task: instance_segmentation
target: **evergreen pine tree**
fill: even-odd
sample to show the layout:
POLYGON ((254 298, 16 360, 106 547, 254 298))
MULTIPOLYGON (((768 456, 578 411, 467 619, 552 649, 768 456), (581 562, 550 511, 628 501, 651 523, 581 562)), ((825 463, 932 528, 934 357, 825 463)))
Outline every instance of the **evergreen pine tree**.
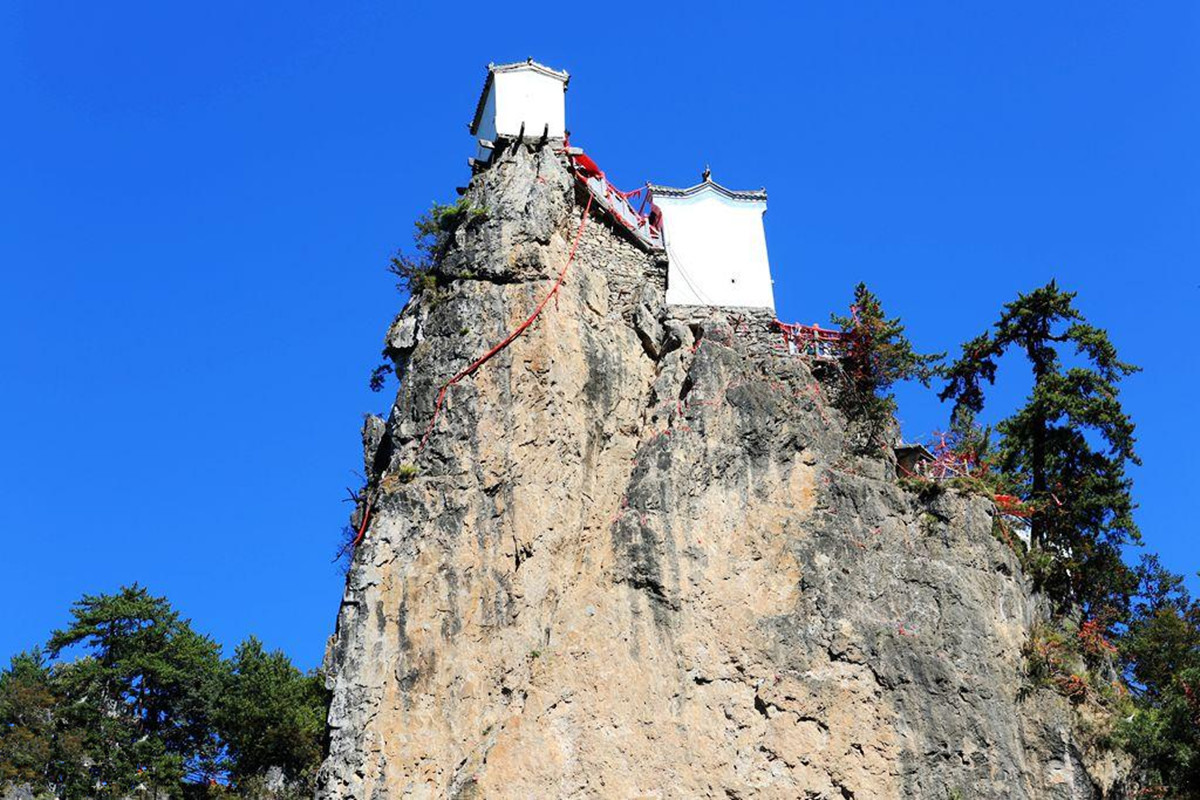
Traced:
POLYGON ((321 758, 328 700, 321 675, 301 673, 281 651, 268 652, 257 638, 251 637, 236 648, 225 683, 218 723, 219 732, 228 749, 230 760, 229 776, 240 790, 257 780, 262 781, 271 767, 280 769, 299 794, 311 795, 312 781, 321 758))
POLYGON ((13 656, 9 668, 0 673, 0 790, 9 785, 29 786, 38 794, 45 792, 64 797, 79 797, 92 787, 84 765, 83 731, 70 720, 71 710, 56 687, 54 677, 41 652, 36 650, 13 656))
POLYGON ((832 322, 841 327, 848 340, 842 361, 849 382, 841 404, 854 420, 868 423, 872 440, 879 429, 890 421, 897 406, 891 390, 896 382, 915 379, 928 386, 931 378, 938 374, 938 363, 944 354, 919 354, 914 349, 899 318, 888 318, 878 297, 862 282, 856 286, 850 316, 832 315, 832 322))
POLYGON ((220 746, 212 724, 220 688, 221 662, 217 645, 212 640, 195 632, 164 598, 153 596, 136 584, 113 595, 85 596, 72 607, 73 622, 65 629, 54 632, 48 644, 49 655, 56 658, 69 648, 82 647, 84 656, 55 669, 56 682, 72 712, 75 723, 83 734, 99 796, 123 797, 140 787, 174 789, 184 780, 202 781, 220 772, 220 746))
POLYGON ((1200 603, 1189 595, 1181 577, 1163 569, 1156 556, 1148 556, 1138 570, 1141 587, 1135 599, 1127 628, 1118 645, 1128 685, 1137 701, 1136 713, 1121 720, 1116 731, 1119 743, 1132 754, 1144 785, 1164 787, 1167 797, 1200 797, 1200 729, 1195 722, 1200 718, 1200 603))
POLYGON ((328 698, 319 672, 301 673, 281 651, 267 652, 253 636, 237 648, 231 660, 224 662, 214 641, 198 633, 163 599, 135 584, 114 594, 86 595, 73 605, 71 625, 53 634, 47 647, 51 661, 38 650, 15 656, 7 669, 0 670, 0 793, 10 786, 28 786, 35 795, 70 799, 224 795, 219 782, 229 777, 241 796, 310 797, 321 758, 328 698), (272 766, 281 769, 287 781, 283 788, 269 786, 272 766))
POLYGON ((978 414, 984 406, 984 384, 994 383, 1000 357, 1013 349, 1025 356, 1032 370, 1033 388, 1024 406, 996 426, 1001 436, 997 465, 1035 511, 1032 520, 1033 543, 1043 552, 1041 579, 1062 601, 1079 603, 1085 612, 1094 613, 1108 606, 1120 612, 1134 589, 1134 573, 1121 561, 1121 546, 1141 539, 1132 516, 1131 482, 1126 473, 1126 463, 1140 463, 1134 451, 1134 425, 1120 405, 1118 382, 1138 369, 1119 360, 1106 332, 1087 323, 1073 305, 1075 293, 1061 291, 1054 281, 1007 304, 991 330, 962 345, 962 356, 943 373, 947 381, 940 398, 954 401, 954 421, 978 414), (1060 352, 1069 349, 1070 365, 1060 352))

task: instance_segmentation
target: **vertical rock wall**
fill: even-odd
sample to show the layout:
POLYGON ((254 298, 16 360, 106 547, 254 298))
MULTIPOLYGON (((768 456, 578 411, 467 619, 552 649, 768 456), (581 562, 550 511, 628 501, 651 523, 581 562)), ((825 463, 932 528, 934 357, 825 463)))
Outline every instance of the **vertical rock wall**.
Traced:
POLYGON ((1014 555, 992 536, 991 503, 948 493, 927 504, 897 487, 889 454, 863 458, 846 453, 842 420, 802 361, 775 353, 767 319, 750 312, 664 308, 665 265, 593 214, 560 292, 528 331, 470 377, 451 388, 424 451, 417 452, 441 385, 526 318, 564 265, 583 210, 566 164, 552 148, 504 149, 466 192, 473 206, 487 211, 461 226, 440 268, 443 286, 409 303, 387 335, 404 380, 388 420, 369 422, 364 432, 375 509, 366 537, 355 553, 327 662, 333 694, 330 751, 321 775, 320 797, 1099 798, 1116 772, 1077 743, 1070 710, 1057 695, 1023 691, 1021 652, 1036 610, 1014 555))

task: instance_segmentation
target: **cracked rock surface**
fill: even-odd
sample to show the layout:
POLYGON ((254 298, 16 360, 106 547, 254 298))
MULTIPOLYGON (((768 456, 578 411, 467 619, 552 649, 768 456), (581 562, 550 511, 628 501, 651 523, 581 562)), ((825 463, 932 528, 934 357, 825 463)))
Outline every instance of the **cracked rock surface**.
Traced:
POLYGON ((332 701, 330 752, 319 777, 321 798, 1098 798, 1115 796, 1119 766, 1080 743, 1071 708, 1059 696, 1024 685, 1022 651, 1039 609, 1013 553, 992 535, 992 503, 948 492, 927 503, 898 487, 890 454, 851 455, 841 418, 804 362, 775 352, 768 317, 752 311, 665 308, 665 264, 593 212, 561 290, 529 330, 475 373, 451 387, 424 449, 417 451, 442 385, 526 318, 563 267, 583 211, 569 172, 554 148, 503 149, 466 191, 478 214, 458 228, 440 269, 440 287, 411 300, 389 331, 385 347, 404 379, 387 420, 372 417, 364 428, 365 463, 375 501, 367 534, 355 553, 327 659, 332 701))

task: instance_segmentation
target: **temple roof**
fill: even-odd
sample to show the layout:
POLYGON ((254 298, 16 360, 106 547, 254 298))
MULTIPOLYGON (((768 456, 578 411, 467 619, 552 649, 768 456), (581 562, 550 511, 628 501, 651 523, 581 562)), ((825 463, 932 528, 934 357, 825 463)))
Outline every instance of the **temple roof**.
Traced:
POLYGON ((531 69, 547 76, 557 78, 567 83, 570 77, 569 73, 564 70, 555 70, 528 57, 528 60, 501 64, 489 63, 487 68, 489 76, 495 73, 531 69))
POLYGON ((546 76, 562 80, 565 89, 569 82, 570 76, 568 72, 555 70, 528 57, 525 61, 500 64, 488 63, 487 68, 487 77, 477 103, 477 107, 472 121, 469 125, 470 132, 473 136, 478 130, 488 94, 492 86, 496 73, 526 70, 534 71, 546 76))
POLYGON ((902 457, 912 455, 919 459, 931 461, 936 460, 934 454, 924 445, 917 443, 900 443, 893 446, 894 451, 898 457, 902 457))
POLYGON ((687 188, 680 188, 649 184, 650 191, 654 196, 670 198, 686 198, 708 191, 717 193, 733 200, 765 202, 767 198, 765 187, 757 190, 731 190, 713 181, 711 177, 711 170, 706 167, 702 175, 702 182, 687 188))

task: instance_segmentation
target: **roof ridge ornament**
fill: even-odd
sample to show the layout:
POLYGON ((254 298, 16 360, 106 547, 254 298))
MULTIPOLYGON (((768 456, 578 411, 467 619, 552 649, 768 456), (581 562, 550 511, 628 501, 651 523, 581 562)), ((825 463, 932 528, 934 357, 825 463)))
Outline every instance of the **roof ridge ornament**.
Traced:
POLYGON ((710 166, 706 162, 705 168, 702 173, 702 181, 705 183, 712 183, 712 177, 711 179, 712 172, 710 166))

